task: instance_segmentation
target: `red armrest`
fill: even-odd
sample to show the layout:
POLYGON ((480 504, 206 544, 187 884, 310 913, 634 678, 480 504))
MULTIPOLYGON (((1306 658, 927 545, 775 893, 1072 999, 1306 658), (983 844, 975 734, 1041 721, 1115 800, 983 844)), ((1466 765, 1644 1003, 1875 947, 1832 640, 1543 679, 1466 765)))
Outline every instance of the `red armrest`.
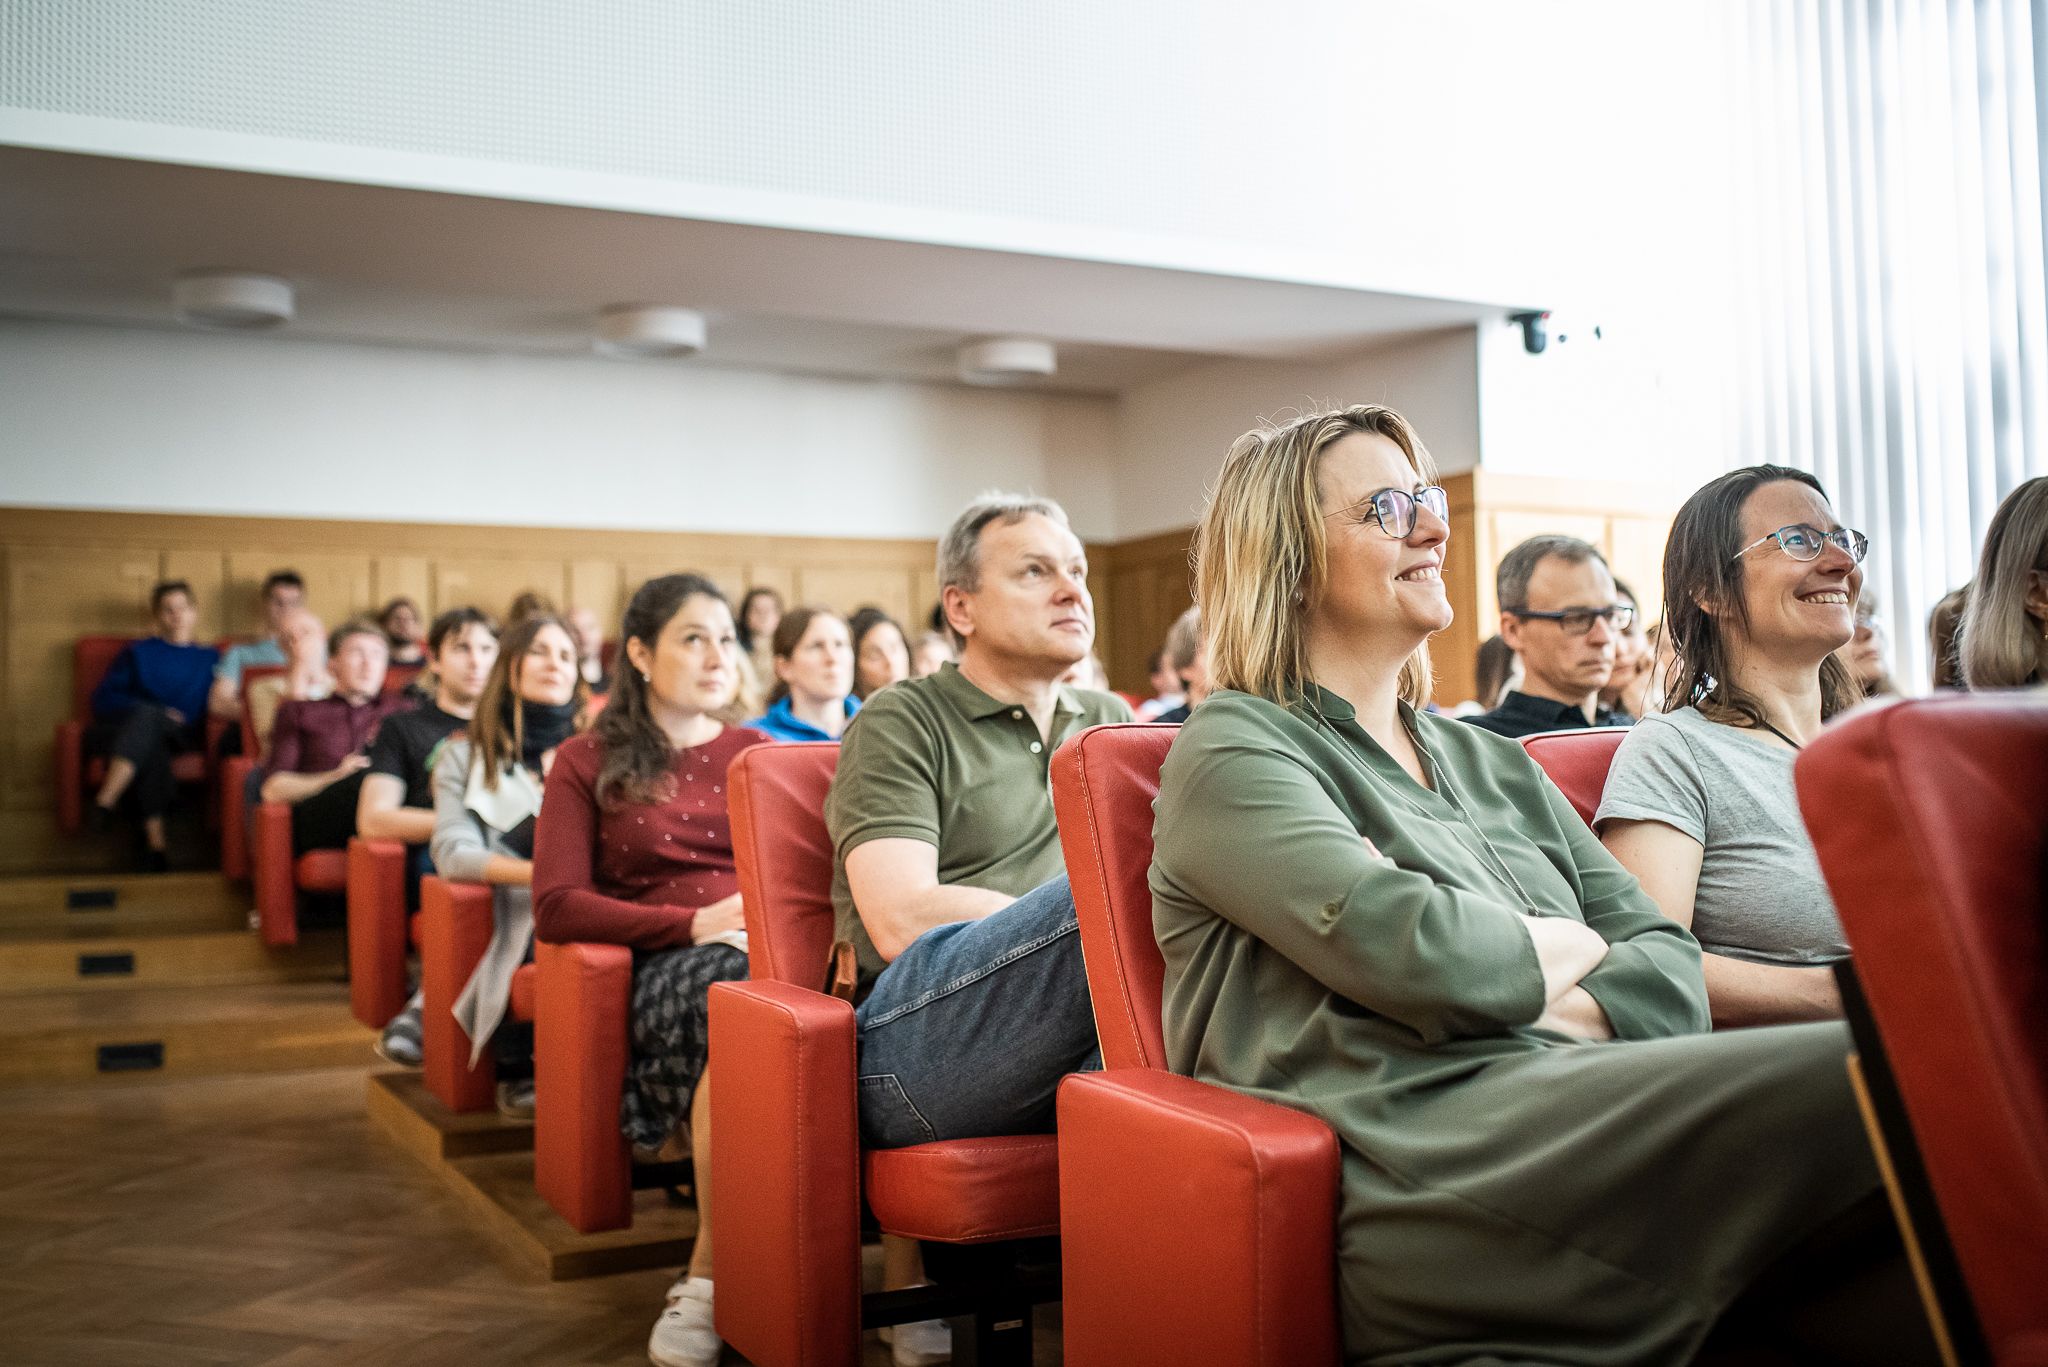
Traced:
POLYGON ((53 759, 55 787, 55 807, 58 830, 65 835, 75 835, 83 826, 83 770, 84 762, 83 747, 84 725, 74 719, 56 723, 53 759))
POLYGON ((535 944, 538 983, 535 1016, 535 1086, 536 1092, 535 1183, 542 1196, 573 1227, 584 1234, 631 1225, 631 1159, 620 1126, 621 1094, 628 1061, 633 955, 629 947, 595 943, 535 944))
POLYGON ((453 1004, 489 946, 494 924, 492 888, 481 884, 458 883, 431 876, 422 881, 419 938, 423 1000, 423 1077, 430 1091, 453 1112, 487 1110, 494 1102, 495 1060, 486 1048, 473 1069, 470 1065, 471 1041, 452 1013, 453 1004))
POLYGON ((233 880, 246 881, 251 875, 247 808, 244 795, 248 777, 257 767, 257 761, 249 756, 235 756, 227 759, 221 769, 219 781, 219 825, 223 874, 233 880))
POLYGON ((1058 1093, 1065 1358, 1070 1367, 1132 1367, 1199 1362, 1217 1367, 1318 1367, 1338 1361, 1334 1242, 1340 1157, 1333 1132, 1312 1116, 1153 1068, 1069 1076, 1058 1093))
POLYGON ((286 804, 266 802, 256 806, 250 837, 250 858, 260 933, 264 943, 273 947, 297 944, 297 881, 292 842, 291 808, 286 804))
POLYGON ((855 1094, 855 1021, 849 1002, 773 980, 715 984, 709 993, 712 1106, 718 1119, 711 1136, 719 1294, 715 1314, 719 1335, 754 1362, 804 1363, 809 1367, 853 1367, 860 1357, 860 1176, 855 1094))
POLYGON ((347 917, 351 1007, 357 1021, 379 1030, 403 1009, 406 997, 407 915, 405 893, 407 848, 401 841, 352 839, 348 848, 347 917))

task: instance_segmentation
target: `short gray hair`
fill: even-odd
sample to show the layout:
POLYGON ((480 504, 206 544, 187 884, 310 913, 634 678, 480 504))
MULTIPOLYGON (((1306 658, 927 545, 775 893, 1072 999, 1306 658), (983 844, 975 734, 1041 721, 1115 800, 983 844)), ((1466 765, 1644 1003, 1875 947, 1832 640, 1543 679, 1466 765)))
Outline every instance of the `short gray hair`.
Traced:
MULTIPOLYGON (((1011 525, 1036 514, 1067 528, 1070 524, 1063 509, 1056 501, 1041 496, 992 491, 979 496, 960 513, 939 543, 936 566, 941 605, 946 588, 956 586, 969 593, 978 591, 981 572, 979 538, 984 528, 990 524, 1011 525)), ((947 619, 944 630, 957 651, 966 645, 947 619)))
POLYGON ((1596 547, 1580 538, 1553 534, 1529 538, 1511 549, 1499 564, 1496 581, 1498 606, 1506 612, 1526 608, 1529 583, 1538 565, 1547 558, 1556 557, 1573 564, 1595 561, 1606 567, 1607 562, 1596 547))

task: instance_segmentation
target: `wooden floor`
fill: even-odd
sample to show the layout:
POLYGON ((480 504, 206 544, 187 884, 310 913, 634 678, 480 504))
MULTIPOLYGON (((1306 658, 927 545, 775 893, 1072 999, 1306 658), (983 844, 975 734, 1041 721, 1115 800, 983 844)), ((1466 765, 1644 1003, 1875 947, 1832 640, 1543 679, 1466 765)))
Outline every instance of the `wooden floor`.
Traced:
MULTIPOLYGON (((645 1341, 675 1267, 555 1282, 504 1246, 443 1180, 372 1121, 365 1101, 373 1034, 350 1019, 338 935, 309 935, 295 951, 264 951, 247 929, 248 891, 213 875, 0 878, 0 1363, 8 1367, 148 1367, 341 1364, 470 1367, 645 1363, 645 1341), (154 1071, 103 1071, 111 1047, 154 1049, 154 1071), (87 959, 119 961, 117 973, 89 972, 87 959)), ((1059 1363, 1057 1308, 1041 1313, 1035 1367, 1059 1363)), ((887 1367, 888 1350, 869 1335, 867 1367, 887 1367)))
MULTIPOLYGON (((644 1341, 674 1271, 656 1270, 552 1284, 499 1250, 433 1176, 375 1132, 364 1107, 365 1068, 17 1090, 0 1096, 0 1359, 19 1367, 371 1364, 462 1367, 645 1363, 644 1341)), ((1038 1367, 1060 1362, 1055 1327, 1039 1331, 1038 1367)), ((870 1336, 867 1363, 885 1367, 888 1351, 870 1336)))

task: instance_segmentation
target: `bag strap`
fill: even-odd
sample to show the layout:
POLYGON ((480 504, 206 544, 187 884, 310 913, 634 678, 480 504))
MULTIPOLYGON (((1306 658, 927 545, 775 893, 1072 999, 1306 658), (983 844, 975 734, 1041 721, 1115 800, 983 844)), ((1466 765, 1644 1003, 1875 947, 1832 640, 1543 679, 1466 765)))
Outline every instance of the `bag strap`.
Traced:
POLYGON ((852 1003, 856 994, 858 982, 858 960, 854 945, 850 941, 840 940, 833 944, 828 964, 827 979, 824 990, 829 995, 852 1003))

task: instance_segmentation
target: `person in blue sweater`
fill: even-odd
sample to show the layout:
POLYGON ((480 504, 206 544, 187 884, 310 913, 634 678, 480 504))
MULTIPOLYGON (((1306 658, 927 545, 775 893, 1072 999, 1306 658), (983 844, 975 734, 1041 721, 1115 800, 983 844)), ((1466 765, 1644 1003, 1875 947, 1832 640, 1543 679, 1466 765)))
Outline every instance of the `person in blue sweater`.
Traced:
POLYGON ((852 694, 855 669, 851 636, 846 620, 828 609, 801 606, 783 615, 775 629, 772 642, 772 666, 776 677, 765 714, 745 724, 780 741, 836 741, 861 704, 852 694))
POLYGON ((91 702, 95 723, 88 741, 95 752, 109 756, 107 774, 95 798, 95 822, 106 827, 124 796, 141 820, 145 843, 144 868, 161 872, 168 867, 163 819, 174 795, 173 756, 203 747, 208 695, 218 658, 217 649, 193 642, 198 612, 193 591, 184 580, 157 583, 149 599, 157 633, 126 645, 93 691, 91 702))

